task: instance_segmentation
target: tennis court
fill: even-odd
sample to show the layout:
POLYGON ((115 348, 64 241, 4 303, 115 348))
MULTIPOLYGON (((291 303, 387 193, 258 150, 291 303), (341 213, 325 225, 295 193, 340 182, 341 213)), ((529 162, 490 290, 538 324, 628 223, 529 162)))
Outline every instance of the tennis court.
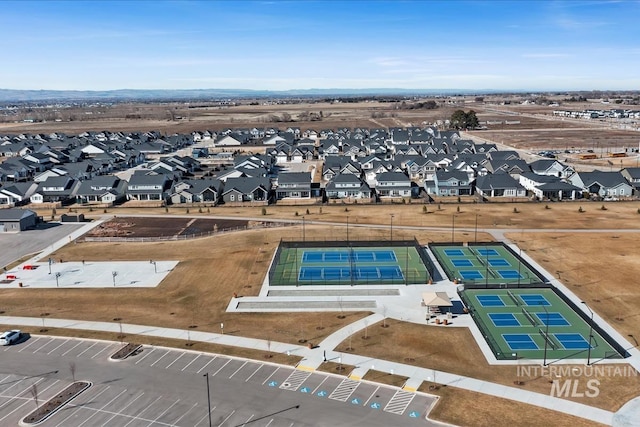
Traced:
POLYGON ((431 244, 430 248, 450 280, 465 283, 484 283, 485 285, 506 284, 516 283, 525 285, 538 284, 545 281, 541 275, 526 263, 519 256, 502 244, 457 246, 436 244, 431 244))
POLYGON ((581 316, 550 288, 538 288, 532 289, 512 288, 510 289, 464 289, 459 292, 463 301, 471 313, 476 324, 497 358, 502 359, 524 358, 529 359, 543 359, 545 348, 548 362, 558 359, 586 359, 590 344, 589 335, 591 330, 591 360, 622 357, 607 340, 588 324, 586 318, 581 316))
POLYGON ((428 282, 429 276, 427 265, 417 250, 425 250, 417 245, 369 247, 347 246, 325 247, 312 247, 312 243, 296 242, 294 247, 279 247, 269 272, 269 284, 273 286, 294 285, 349 285, 372 284, 423 284, 428 282))

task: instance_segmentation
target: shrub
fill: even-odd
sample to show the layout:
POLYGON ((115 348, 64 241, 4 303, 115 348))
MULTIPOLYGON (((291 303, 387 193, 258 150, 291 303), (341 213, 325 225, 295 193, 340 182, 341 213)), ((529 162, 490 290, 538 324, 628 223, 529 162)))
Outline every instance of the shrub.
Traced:
POLYGON ((189 208, 186 208, 186 213, 189 214, 190 212, 189 208))
POLYGON ((519 209, 518 211, 517 207, 514 207, 513 209, 513 213, 519 213, 519 209))
POLYGON ((441 203, 438 203, 438 210, 442 210, 441 205, 441 203))
POLYGON ((266 215, 267 215, 267 209, 263 207, 261 210, 261 212, 263 216, 266 215))
POLYGON ((600 209, 604 211, 608 210, 607 209, 605 205, 602 205, 600 209))
POLYGON ((583 213, 584 211, 584 210, 581 205, 578 210, 578 212, 583 213))
POLYGON ((298 211, 295 211, 295 215, 296 217, 300 215, 299 214, 298 211))
POLYGON ((309 215, 310 213, 309 209, 307 207, 306 211, 306 215, 309 215))
POLYGON ((546 210, 551 209, 549 205, 547 205, 549 204, 545 205, 545 209, 548 209, 546 210))
POLYGON ((168 207, 165 207, 165 213, 168 213, 169 211, 168 207))
POLYGON ((202 207, 199 207, 199 208, 198 212, 201 213, 203 213, 202 207))
POLYGON ((456 209, 456 210, 459 214, 460 210, 460 206, 457 206, 456 209))
POLYGON ((428 213, 428 209, 426 205, 423 205, 423 206, 422 210, 424 214, 428 213))
POLYGON ((348 207, 345 207, 344 210, 344 212, 349 212, 349 211, 348 207))

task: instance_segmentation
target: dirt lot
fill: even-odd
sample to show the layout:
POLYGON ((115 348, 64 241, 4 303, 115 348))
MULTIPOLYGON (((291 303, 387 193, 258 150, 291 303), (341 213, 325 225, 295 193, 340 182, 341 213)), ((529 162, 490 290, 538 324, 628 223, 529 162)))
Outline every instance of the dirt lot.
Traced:
POLYGON ((155 217, 133 217, 121 218, 115 217, 93 229, 87 236, 92 237, 155 237, 200 235, 210 233, 216 231, 222 231, 248 227, 248 221, 242 220, 207 219, 199 218, 155 217))

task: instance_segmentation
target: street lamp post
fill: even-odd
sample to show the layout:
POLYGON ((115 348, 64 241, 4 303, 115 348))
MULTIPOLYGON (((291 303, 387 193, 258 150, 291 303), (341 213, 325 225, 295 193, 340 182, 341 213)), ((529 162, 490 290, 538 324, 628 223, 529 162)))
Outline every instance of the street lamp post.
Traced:
POLYGON ((346 239, 348 243, 349 241, 349 215, 347 215, 346 218, 346 239))
POLYGON ((477 243, 477 238, 478 220, 478 214, 476 214, 475 217, 475 221, 474 238, 474 243, 477 243))
POLYGON ((48 260, 48 266, 49 270, 48 274, 51 274, 51 266, 53 261, 51 257, 49 257, 48 260))
POLYGON ((455 239, 455 215, 456 214, 452 215, 452 229, 451 242, 454 243, 455 239))
POLYGON ((544 353, 544 357, 543 366, 546 367, 547 365, 546 361, 547 359, 547 348, 549 337, 548 338, 549 319, 549 315, 548 311, 545 306, 541 304, 541 306, 544 310, 546 314, 545 325, 546 325, 545 332, 544 343, 545 341, 544 353))
POLYGON ((157 268, 156 261, 150 260, 150 264, 153 264, 154 266, 154 272, 157 273, 157 268))
POLYGON ((306 239, 305 224, 305 216, 302 216, 302 225, 303 243, 306 239))
POLYGON ((112 275, 113 285, 115 288, 116 284, 116 277, 118 274, 118 272, 116 271, 112 271, 112 275))
POLYGON ((56 283, 56 287, 59 287, 59 278, 61 275, 61 273, 60 272, 56 272, 55 275, 56 283))
POLYGON ((393 222, 394 214, 391 214, 390 217, 390 241, 393 241, 393 222))
POLYGON ((207 391, 208 414, 209 427, 213 426, 212 425, 211 414, 211 405, 210 394, 209 377, 207 372, 203 375, 206 379, 207 391))
POLYGON ((593 321, 594 313, 587 304, 586 302, 582 301, 581 301, 589 311, 591 316, 590 323, 589 337, 587 362, 587 366, 590 366, 590 357, 591 349, 592 345, 591 345, 593 334, 592 335, 593 329, 593 321))

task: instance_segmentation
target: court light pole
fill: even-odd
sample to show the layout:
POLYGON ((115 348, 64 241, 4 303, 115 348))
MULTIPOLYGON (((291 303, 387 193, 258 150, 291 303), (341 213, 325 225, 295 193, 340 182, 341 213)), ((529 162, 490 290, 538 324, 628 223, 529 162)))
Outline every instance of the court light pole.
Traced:
POLYGON ((346 239, 348 243, 349 241, 349 215, 347 215, 346 218, 346 239))
POLYGON ((157 268, 156 261, 150 260, 150 264, 153 264, 154 266, 154 272, 157 273, 157 268))
POLYGON ((393 239, 393 222, 394 214, 391 214, 390 217, 390 240, 392 243, 393 239))
POLYGON ((305 217, 303 214, 302 219, 302 225, 303 243, 306 239, 305 226, 305 217))
POLYGON ((113 286, 115 287, 116 285, 116 277, 118 274, 118 272, 116 271, 112 271, 113 286))
POLYGON ((209 427, 213 426, 212 425, 211 414, 211 405, 210 394, 209 377, 207 372, 203 375, 206 379, 207 391, 208 414, 209 427))
POLYGON ((49 270, 48 274, 51 274, 51 269, 52 261, 53 261, 51 257, 49 257, 48 260, 48 266, 49 270))
POLYGON ((452 217, 452 230, 451 241, 453 244, 455 240, 454 235, 455 237, 455 214, 453 214, 452 217))
POLYGON ((474 237, 474 243, 477 243, 477 238, 478 220, 478 215, 476 212, 475 219, 474 237))
POLYGON ((60 272, 56 272, 55 275, 56 283, 56 287, 59 287, 59 278, 61 275, 61 273, 60 272))
POLYGON ((548 338, 549 318, 549 314, 546 308, 542 303, 541 306, 544 310, 546 315, 545 326, 546 324, 545 332, 544 343, 545 341, 543 366, 546 367, 547 365, 546 361, 547 359, 547 348, 549 337, 548 338))
POLYGON ((593 333, 592 335, 593 329, 593 321, 594 313, 590 308, 585 301, 581 301, 581 303, 585 305, 589 311, 591 316, 590 323, 589 337, 587 362, 587 366, 590 366, 590 361, 591 345, 592 339, 593 333))

